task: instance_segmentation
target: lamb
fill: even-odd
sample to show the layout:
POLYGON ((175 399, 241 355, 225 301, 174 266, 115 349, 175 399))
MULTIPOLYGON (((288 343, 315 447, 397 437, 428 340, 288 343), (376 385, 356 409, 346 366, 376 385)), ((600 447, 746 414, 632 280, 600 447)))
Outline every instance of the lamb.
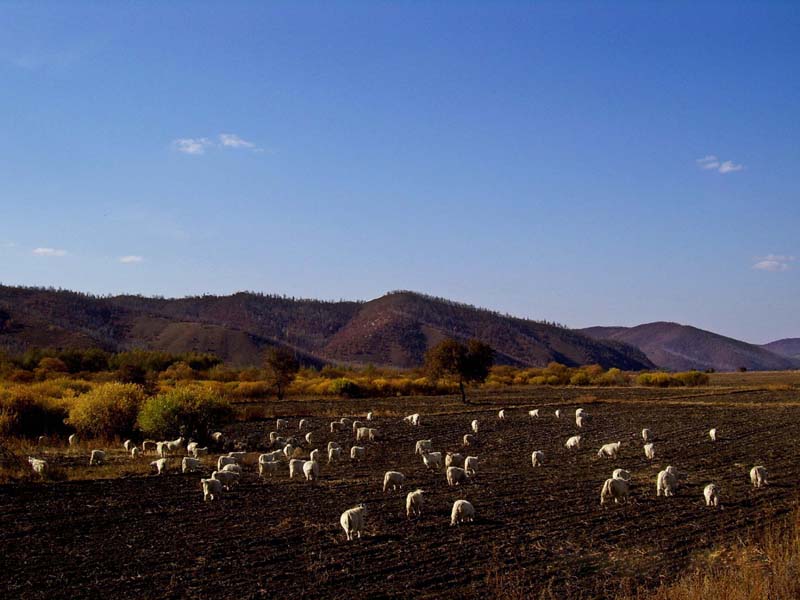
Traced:
POLYGON ((217 499, 222 493, 222 483, 216 479, 210 478, 208 479, 201 479, 201 483, 203 491, 203 497, 204 501, 212 501, 217 499))
POLYGON ((328 464, 335 463, 341 459, 341 448, 337 447, 333 447, 328 449, 328 464))
POLYGON ((319 476, 319 465, 317 461, 313 460, 308 460, 310 461, 305 461, 302 467, 303 472, 307 481, 316 481, 319 476))
POLYGON ((528 413, 530 418, 538 418, 539 416, 539 409, 532 409, 534 410, 529 410, 528 413))
POLYGON ((188 457, 184 457, 182 460, 181 469, 183 473, 193 472, 201 467, 201 463, 198 459, 188 457))
POLYGON ((351 446, 350 456, 351 460, 359 461, 363 460, 366 456, 366 448, 359 446, 351 446))
POLYGON ((618 504, 626 501, 629 491, 629 484, 628 480, 621 478, 612 478, 605 481, 601 491, 600 502, 601 506, 612 499, 618 504))
POLYGON ((358 441, 367 440, 369 437, 369 433, 370 429, 366 427, 361 427, 356 430, 356 435, 355 439, 358 441))
POLYGON ((218 480, 224 488, 230 490, 234 484, 238 482, 239 474, 234 472, 226 471, 214 471, 212 474, 212 479, 218 480))
POLYGON ((329 441, 327 448, 329 452, 331 448, 341 448, 340 444, 334 441, 329 441))
POLYGON ((279 431, 288 428, 289 424, 287 420, 278 418, 277 420, 276 418, 276 430, 279 431))
POLYGON ((310 432, 305 435, 305 440, 307 444, 309 444, 313 443, 313 432, 310 432))
POLYGON ((445 467, 456 466, 463 466, 464 461, 464 457, 459 453, 447 452, 445 456, 445 467))
POLYGON ((654 459, 655 455, 654 444, 652 443, 648 443, 644 445, 644 453, 647 459, 651 460, 654 459))
POLYGON ((134 445, 133 441, 129 439, 123 443, 123 448, 125 449, 126 453, 129 453, 134 445))
POLYGON ((531 458, 533 467, 539 467, 543 466, 544 454, 542 451, 537 450, 532 453, 531 458))
POLYGON ((318 449, 313 449, 309 454, 309 460, 317 462, 319 458, 320 454, 320 450, 318 449))
POLYGON ((188 443, 186 448, 187 454, 188 455, 192 455, 193 453, 194 448, 198 447, 199 445, 197 442, 193 441, 188 443))
POLYGON ((474 520, 475 510, 472 504, 465 500, 455 500, 451 513, 451 526, 466 522, 471 522, 474 520))
POLYGON ((134 446, 135 447, 131 448, 130 454, 132 459, 136 459, 139 457, 140 451, 138 447, 134 446))
POLYGON ((469 447, 475 445, 476 441, 476 439, 474 435, 469 434, 465 434, 463 438, 463 446, 465 447, 469 447))
POLYGON ((575 416, 576 418, 585 414, 586 414, 584 409, 582 408, 577 408, 575 411, 575 416))
POLYGON ((369 412, 367 412, 366 417, 365 417, 367 421, 369 421, 373 420, 373 412, 371 411, 369 412))
POLYGON ((650 429, 644 428, 641 433, 643 441, 646 443, 650 443, 650 442, 654 441, 654 437, 650 429))
POLYGON ((421 456, 425 465, 427 469, 433 468, 437 470, 442 467, 442 456, 441 452, 423 452, 421 456))
POLYGON ((383 485, 383 492, 386 492, 390 486, 394 490, 402 489, 405 477, 402 473, 395 471, 387 471, 384 476, 383 485))
POLYGON ((142 452, 144 453, 153 452, 157 452, 158 443, 153 440, 144 440, 142 443, 142 452))
POLYGON ((32 457, 28 457, 28 461, 30 464, 33 471, 43 478, 48 469, 48 464, 45 460, 32 457))
POLYGON ((560 409, 556 409, 554 413, 555 417, 558 419, 560 419, 562 412, 560 409))
POLYGON ((716 428, 711 428, 708 433, 710 438, 712 442, 716 442, 717 440, 718 433, 716 428))
POLYGON ((302 459, 291 459, 289 462, 289 475, 290 479, 293 479, 295 474, 301 474, 303 470, 303 466, 306 461, 302 459))
POLYGON ((612 478, 617 479, 623 479, 629 481, 631 477, 630 472, 620 468, 616 468, 612 474, 612 478))
POLYGON ((403 421, 404 420, 407 424, 409 424, 413 426, 419 426, 420 422, 420 415, 419 413, 415 413, 404 417, 403 421))
POLYGON ((498 419, 500 420, 504 420, 506 417, 505 413, 505 409, 501 409, 498 413, 498 419))
POLYGON ((280 463, 276 461, 272 460, 261 460, 265 455, 261 455, 259 458, 258 469, 260 477, 264 477, 265 473, 269 473, 270 477, 276 472, 280 463))
POLYGON ((582 441, 582 435, 576 435, 571 437, 566 441, 565 446, 568 449, 576 449, 574 450, 580 449, 581 439, 582 441))
POLYGON ((478 456, 467 456, 464 462, 464 468, 468 476, 473 477, 476 475, 476 471, 478 462, 478 456))
POLYGON ((72 447, 77 445, 79 440, 77 434, 71 434, 68 438, 68 445, 72 447))
POLYGON ((706 506, 710 506, 719 507, 719 495, 717 486, 713 482, 704 487, 704 492, 703 492, 705 500, 706 506))
POLYGON ((621 446, 621 442, 617 441, 619 442, 605 444, 598 450, 597 455, 599 457, 617 458, 621 446))
POLYGON ((357 420, 352 422, 352 428, 353 432, 356 432, 359 428, 364 427, 364 426, 363 422, 357 420))
POLYGON ((367 510, 365 504, 359 504, 358 506, 345 511, 340 518, 340 524, 344 531, 348 541, 352 541, 355 534, 357 534, 360 540, 365 523, 365 519, 367 514, 367 510))
POLYGON ((230 472, 235 473, 241 475, 242 471, 242 467, 240 465, 236 464, 226 464, 221 470, 221 472, 230 472))
POLYGON ((672 467, 668 467, 660 472, 658 473, 657 480, 657 496, 662 496, 662 492, 665 497, 669 497, 674 495, 678 485, 677 471, 672 467))
POLYGON ((415 454, 419 455, 425 452, 429 452, 433 450, 432 440, 428 439, 429 440, 417 440, 415 447, 415 454))
POLYGON ((767 476, 767 471, 764 466, 754 466, 750 471, 750 480, 754 487, 759 488, 768 485, 767 476))
POLYGON ((406 500, 406 508, 407 518, 411 518, 413 516, 419 517, 422 513, 422 508, 424 503, 423 490, 419 489, 408 493, 406 500))
POLYGON ((294 455, 295 449, 295 447, 291 444, 287 443, 283 448, 282 452, 287 459, 292 459, 290 458, 294 455))
POLYGON ((298 429, 302 431, 302 430, 308 426, 309 426, 309 420, 305 418, 301 419, 298 424, 298 429))
POLYGON ((576 418, 576 425, 578 428, 582 428, 588 423, 590 419, 589 415, 584 413, 576 418))
POLYGON ((106 454, 104 451, 95 449, 91 451, 89 466, 102 464, 106 458, 106 454))
POLYGON ((149 466, 156 469, 157 475, 162 475, 166 471, 167 465, 167 458, 160 458, 156 460, 149 463, 149 466))
POLYGON ((237 459, 229 456, 219 456, 217 463, 217 470, 222 471, 225 466, 231 464, 236 464, 238 463, 237 459))
POLYGON ((476 434, 478 433, 479 425, 479 423, 477 419, 476 419, 471 422, 471 427, 472 431, 476 434))
POLYGON ((342 427, 342 424, 338 421, 334 421, 330 422, 330 432, 333 433, 340 431, 342 427))
POLYGON ((200 456, 204 456, 208 454, 210 448, 206 447, 202 447, 196 446, 192 449, 192 454, 194 458, 199 458, 200 456))
POLYGON ((466 471, 461 468, 452 466, 447 468, 446 472, 446 476, 447 482, 450 487, 456 486, 466 482, 468 478, 466 471))

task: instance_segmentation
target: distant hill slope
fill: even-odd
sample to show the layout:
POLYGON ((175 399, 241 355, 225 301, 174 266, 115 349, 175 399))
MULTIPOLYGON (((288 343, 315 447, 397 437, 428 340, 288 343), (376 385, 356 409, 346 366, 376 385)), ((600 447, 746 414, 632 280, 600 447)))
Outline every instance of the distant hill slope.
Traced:
POLYGON ((0 347, 16 352, 32 347, 99 347, 111 351, 146 347, 174 352, 193 351, 213 352, 228 362, 241 365, 258 364, 261 351, 268 346, 285 346, 296 350, 307 363, 318 364, 330 362, 407 367, 421 365, 426 350, 443 338, 479 338, 496 348, 499 363, 541 367, 553 360, 569 365, 592 364, 635 370, 654 366, 640 350, 617 341, 598 341, 579 332, 547 324, 504 315, 411 292, 391 293, 370 302, 325 302, 246 293, 173 299, 145 298, 137 296, 95 297, 73 292, 0 286, 0 347))
POLYGON ((800 362, 782 356, 762 347, 693 327, 669 322, 655 322, 632 327, 593 327, 580 330, 584 333, 596 339, 610 339, 633 345, 643 351, 651 361, 660 367, 675 370, 699 369, 703 370, 712 368, 719 371, 733 371, 743 367, 749 370, 781 370, 798 368, 800 362))
POLYGON ((800 361, 800 338, 786 338, 762 345, 761 347, 773 353, 800 361))

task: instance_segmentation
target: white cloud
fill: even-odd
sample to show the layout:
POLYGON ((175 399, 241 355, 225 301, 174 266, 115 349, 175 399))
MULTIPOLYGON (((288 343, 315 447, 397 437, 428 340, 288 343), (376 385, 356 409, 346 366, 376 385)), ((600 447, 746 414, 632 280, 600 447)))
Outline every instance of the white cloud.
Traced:
POLYGON ((54 257, 63 257, 68 253, 62 249, 57 249, 45 247, 39 247, 32 250, 33 254, 37 256, 54 257))
POLYGON ((772 272, 781 272, 789 270, 791 267, 791 263, 796 260, 794 256, 769 254, 769 255, 759 258, 752 268, 754 269, 772 272))
POLYGON ((256 149, 256 144, 246 140, 235 134, 229 133, 223 133, 218 136, 222 147, 239 148, 256 149))
POLYGON ((134 255, 124 256, 119 258, 119 262, 125 264, 133 264, 140 263, 144 260, 142 256, 134 255))
POLYGON ((205 154, 205 149, 214 145, 210 139, 206 138, 180 138, 173 141, 173 147, 180 152, 193 155, 205 154))
POLYGON ((745 168, 742 164, 737 164, 730 160, 722 161, 715 155, 706 155, 704 158, 696 159, 696 163, 702 170, 713 170, 721 174, 725 174, 742 170, 745 168))

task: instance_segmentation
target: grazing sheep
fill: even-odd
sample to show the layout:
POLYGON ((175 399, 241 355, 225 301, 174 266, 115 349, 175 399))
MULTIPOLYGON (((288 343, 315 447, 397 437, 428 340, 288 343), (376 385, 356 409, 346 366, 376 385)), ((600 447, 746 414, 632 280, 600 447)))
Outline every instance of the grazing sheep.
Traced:
POLYGON ((199 458, 200 456, 204 456, 208 454, 210 448, 206 447, 202 447, 196 446, 192 449, 192 454, 194 458, 199 458))
POLYGON ((212 501, 217 499, 222 493, 222 483, 216 479, 211 478, 209 479, 201 479, 201 483, 203 491, 203 497, 204 501, 212 501))
POLYGON ((340 524, 344 531, 348 541, 351 541, 356 533, 360 539, 365 524, 365 520, 367 513, 366 507, 363 503, 358 506, 345 511, 340 518, 340 524))
POLYGON ((267 472, 271 476, 277 471, 280 463, 276 461, 272 460, 266 460, 262 461, 261 458, 266 455, 260 455, 258 466, 259 476, 263 478, 267 472))
POLYGON ((30 464, 33 471, 40 476, 44 478, 44 475, 48 469, 48 464, 45 460, 32 457, 28 457, 28 461, 30 464))
POLYGON ((429 452, 433 450, 432 440, 428 439, 429 440, 418 440, 415 445, 415 454, 418 455, 422 454, 424 452, 429 452))
POLYGON ((406 508, 407 518, 411 518, 413 516, 419 517, 422 513, 422 508, 424 503, 423 490, 419 489, 408 493, 406 499, 406 508))
POLYGON ((465 447, 469 447, 475 445, 476 441, 476 439, 474 435, 470 434, 465 434, 463 438, 463 446, 465 447))
POLYGON ((160 458, 156 460, 149 463, 149 466, 156 469, 157 475, 162 475, 166 471, 167 465, 167 458, 160 458))
POLYGON ((366 448, 359 446, 351 446, 350 456, 351 460, 360 461, 364 459, 366 455, 366 448))
POLYGON ((337 447, 332 447, 328 449, 328 464, 338 462, 341 458, 341 448, 337 447))
POLYGON ((333 433, 340 431, 342 428, 342 424, 338 421, 334 421, 330 422, 330 432, 333 433))
POLYGON ((352 420, 346 417, 342 417, 339 421, 342 427, 348 427, 352 420))
POLYGON ((201 467, 201 463, 198 459, 188 457, 184 457, 182 460, 181 469, 183 473, 193 472, 201 467))
POLYGON ((471 428, 474 433, 477 434, 479 429, 479 423, 477 419, 476 419, 471 422, 471 428))
POLYGON ((404 420, 407 424, 409 424, 413 426, 419 426, 420 422, 420 415, 419 413, 415 413, 404 417, 403 421, 404 420))
POLYGON ((45 435, 40 435, 37 439, 37 444, 38 446, 42 446, 46 445, 48 441, 48 437, 45 435))
POLYGON ((464 457, 459 453, 447 452, 445 456, 445 467, 456 466, 463 466, 464 461, 464 457))
POLYGON ((421 456, 425 465, 427 469, 433 468, 437 470, 442 467, 442 456, 441 452, 423 452, 421 456))
POLYGON ((500 420, 504 420, 506 417, 505 413, 505 409, 502 409, 498 411, 498 419, 500 420))
POLYGON ((478 456, 467 456, 464 461, 464 468, 468 476, 473 477, 476 475, 476 471, 478 462, 478 456))
POLYGON ((605 444, 598 450, 597 455, 598 457, 617 458, 621 446, 621 442, 617 441, 619 442, 605 444))
POLYGON ((219 471, 224 472, 232 472, 241 475, 242 471, 242 467, 240 465, 236 464, 227 464, 219 471))
POLYGON ((329 443, 328 441, 327 449, 329 450, 332 448, 341 448, 340 444, 339 443, 334 441, 330 441, 329 443))
POLYGON ((276 418, 276 430, 279 431, 288 428, 289 424, 287 420, 278 418, 277 420, 276 418))
POLYGON ((604 505, 606 501, 613 499, 616 504, 623 503, 627 498, 629 491, 629 481, 623 478, 612 478, 605 481, 601 491, 600 504, 604 505))
POLYGON ((289 462, 289 475, 290 479, 293 479, 295 474, 301 474, 303 471, 303 465, 307 462, 303 459, 291 459, 289 462))
POLYGON ((238 463, 237 459, 229 456, 219 456, 217 463, 217 470, 222 471, 225 466, 231 464, 236 464, 238 463))
POLYGON ((360 421, 357 420, 352 422, 352 431, 355 433, 359 428, 364 427, 364 423, 360 421))
POLYGON ((405 477, 402 473, 395 471, 387 471, 384 476, 383 485, 383 492, 386 492, 390 486, 394 490, 402 489, 405 477))
POLYGON ((212 474, 212 479, 215 479, 221 482, 222 486, 226 489, 230 490, 233 485, 238 482, 239 478, 239 474, 234 472, 228 471, 214 471, 212 474))
POLYGON ((244 460, 247 455, 247 452, 228 452, 227 456, 234 459, 238 462, 240 462, 244 460))
POLYGON ((750 480, 754 487, 759 488, 768 485, 767 476, 767 471, 764 466, 754 466, 750 471, 750 480))
POLYGON ((320 454, 320 450, 318 449, 313 449, 309 454, 309 460, 317 462, 319 458, 320 454))
POLYGON ((464 469, 457 467, 451 467, 453 466, 447 468, 446 472, 446 476, 447 482, 450 487, 456 486, 467 482, 468 477, 466 472, 464 469))
POLYGON ((620 468, 616 468, 612 474, 612 478, 617 479, 623 479, 629 481, 631 477, 630 472, 620 468))
POLYGON ((380 433, 378 429, 374 428, 369 428, 368 431, 368 440, 371 441, 376 441, 380 439, 380 433))
POLYGON ((211 436, 211 440, 216 444, 220 445, 224 445, 225 441, 225 437, 223 433, 218 431, 214 432, 211 436))
POLYGON ((71 446, 75 446, 77 445, 79 440, 77 434, 71 434, 68 438, 68 445, 71 446))
POLYGON ((647 459, 651 460, 655 458, 655 454, 654 445, 653 443, 648 443, 644 445, 644 453, 647 459))
POLYGON ((275 431, 271 431, 269 434, 269 439, 271 444, 273 444, 277 442, 280 438, 280 437, 279 433, 275 431))
POLYGON ((102 464, 106 458, 106 454, 104 451, 95 449, 91 451, 89 466, 102 464))
POLYGON ((305 418, 301 419, 298 424, 298 430, 302 431, 304 429, 309 426, 309 420, 305 418))
POLYGON ((539 467, 543 466, 544 454, 542 451, 537 450, 532 453, 531 458, 533 467, 539 467))
POLYGON ((186 447, 187 455, 192 455, 193 453, 194 448, 198 447, 199 445, 197 442, 193 441, 188 443, 186 447))
POLYGON ((314 437, 313 434, 313 432, 310 432, 305 435, 305 440, 307 444, 311 444, 314 437))
POLYGON ((716 442, 718 437, 718 433, 716 428, 713 428, 709 430, 708 434, 712 442, 716 442))
POLYGON ((134 445, 133 441, 129 439, 123 443, 123 448, 125 449, 126 453, 129 453, 134 445))
POLYGON ((654 441, 654 437, 650 429, 644 428, 641 433, 643 441, 646 443, 649 443, 654 441))
POLYGON ((294 454, 295 450, 295 447, 291 444, 287 443, 283 448, 282 452, 287 459, 291 459, 294 454))
POLYGON ((474 520, 475 510, 472 504, 465 500, 455 500, 451 513, 451 526, 466 522, 471 522, 474 520))
POLYGON ((558 419, 560 419, 562 412, 560 409, 556 409, 554 412, 555 417, 558 419))
POLYGON ((356 430, 356 435, 355 437, 356 441, 361 441, 369 439, 369 433, 370 429, 366 427, 361 427, 356 430))
POLYGON ((719 507, 719 495, 717 486, 713 482, 704 487, 704 492, 703 492, 705 500, 706 506, 710 506, 719 507))
POLYGON ((366 417, 365 417, 367 421, 369 421, 373 420, 373 412, 369 411, 371 412, 367 412, 366 417))
POLYGON ((677 473, 674 467, 668 467, 660 472, 658 473, 657 480, 657 496, 661 496, 662 494, 666 497, 674 496, 678 486, 678 482, 677 473))
POLYGON ((317 461, 313 460, 308 460, 310 461, 305 461, 302 467, 303 472, 307 481, 316 481, 319 477, 319 465, 317 461))
POLYGON ((529 410, 528 413, 530 418, 538 418, 539 416, 539 409, 532 409, 534 410, 529 410))
POLYGON ((584 413, 576 417, 576 426, 579 428, 583 428, 590 421, 590 417, 588 414, 584 413))
POLYGON ((130 453, 132 459, 136 459, 139 457, 140 451, 138 447, 134 446, 135 447, 131 448, 130 453))
POLYGON ((576 435, 571 437, 566 441, 565 446, 568 449, 576 449, 574 450, 580 449, 581 439, 582 441, 582 435, 576 435))
POLYGON ((585 414, 586 414, 585 410, 582 408, 577 408, 575 411, 575 416, 576 418, 585 414))
POLYGON ((156 455, 163 458, 167 456, 166 449, 166 442, 160 441, 156 443, 156 455))
POLYGON ((183 445, 184 441, 185 441, 183 437, 179 437, 177 440, 163 442, 162 452, 166 452, 167 455, 171 455, 178 451, 183 445))
POLYGON ((142 443, 142 452, 144 453, 153 452, 157 452, 158 444, 155 440, 144 440, 142 443))

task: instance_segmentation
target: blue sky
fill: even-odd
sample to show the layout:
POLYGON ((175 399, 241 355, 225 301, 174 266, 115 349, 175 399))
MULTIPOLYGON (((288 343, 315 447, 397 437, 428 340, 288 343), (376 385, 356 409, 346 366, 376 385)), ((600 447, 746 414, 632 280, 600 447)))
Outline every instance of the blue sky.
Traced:
POLYGON ((414 289, 520 315, 581 326, 675 320, 755 342, 800 335, 800 188, 797 175, 800 158, 800 2, 541 3, 535 2, 120 2, 1 2, 0 12, 0 281, 8 284, 49 285, 98 293, 133 292, 171 296, 253 290, 308 297, 370 299, 393 289, 414 289))

